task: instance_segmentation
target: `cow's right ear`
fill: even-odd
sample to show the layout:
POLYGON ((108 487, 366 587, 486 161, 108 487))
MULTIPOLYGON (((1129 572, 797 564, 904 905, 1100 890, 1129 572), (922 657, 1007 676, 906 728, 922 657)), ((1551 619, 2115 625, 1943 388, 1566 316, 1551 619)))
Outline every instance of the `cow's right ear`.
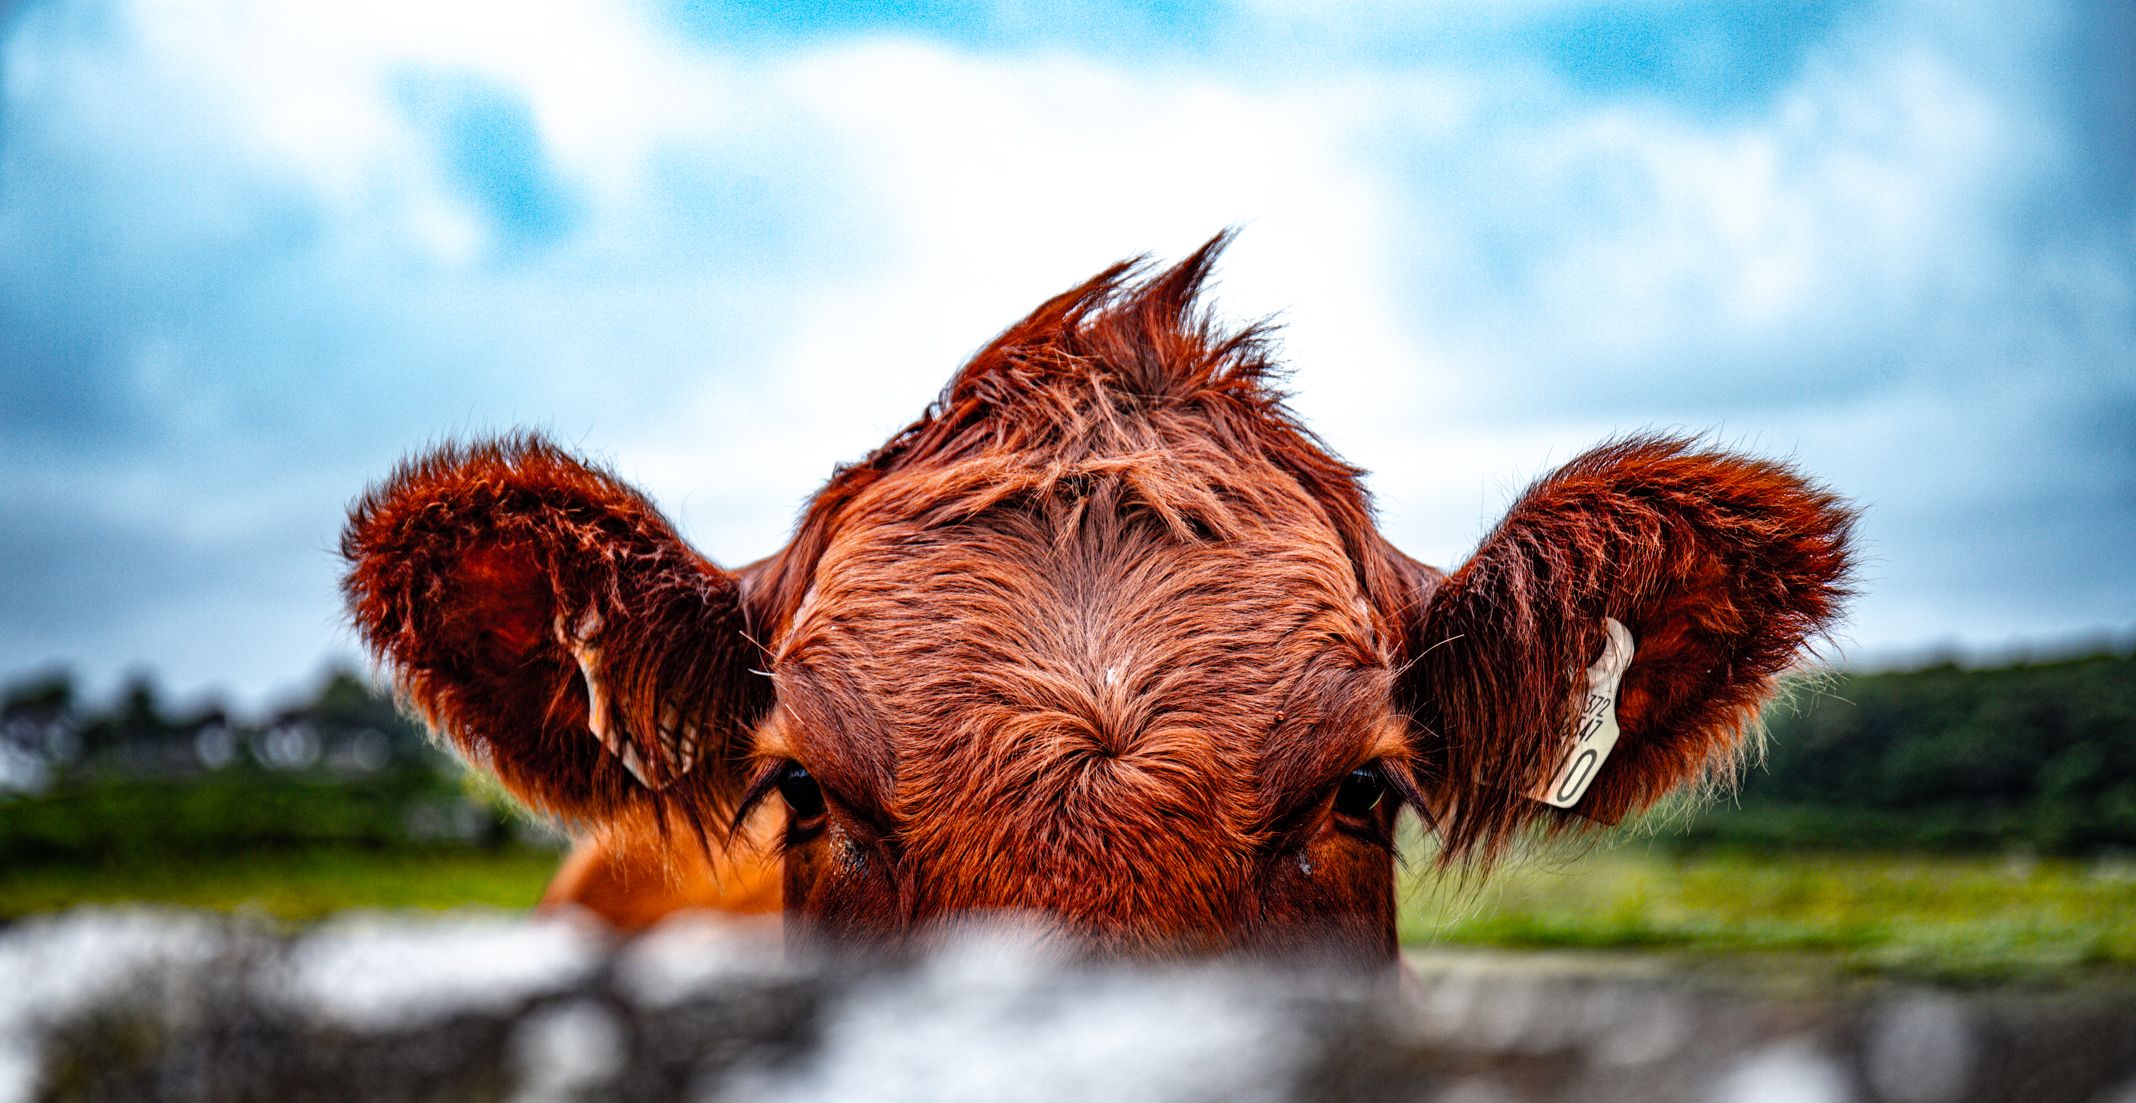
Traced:
POLYGON ((1466 563, 1448 577, 1419 567, 1404 616, 1408 658, 1398 681, 1401 702, 1416 726, 1411 769, 1433 806, 1443 862, 1491 860, 1529 824, 1613 823, 1701 781, 1731 780, 1778 680, 1832 627, 1850 595, 1852 507, 1786 465, 1701 447, 1695 440, 1636 436, 1592 449, 1529 487, 1466 563))
POLYGON ((735 795, 749 727, 770 703, 771 687, 750 634, 738 579, 694 553, 642 494, 536 436, 523 436, 466 446, 447 446, 407 463, 354 504, 341 543, 348 610, 361 637, 428 722, 472 762, 495 775, 516 796, 538 809, 579 821, 605 821, 636 810, 692 806, 722 814, 735 795))

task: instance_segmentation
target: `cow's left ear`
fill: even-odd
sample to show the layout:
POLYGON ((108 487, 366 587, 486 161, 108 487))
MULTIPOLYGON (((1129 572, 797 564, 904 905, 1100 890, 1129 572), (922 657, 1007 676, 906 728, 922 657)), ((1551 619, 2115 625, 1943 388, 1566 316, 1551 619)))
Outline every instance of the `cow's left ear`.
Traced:
POLYGON ((770 680, 751 672, 765 664, 751 639, 740 579, 696 554, 638 491, 536 436, 440 448, 410 462, 354 505, 342 541, 348 609, 359 635, 393 675, 403 695, 466 757, 536 808, 581 821, 609 821, 632 812, 680 806, 714 815, 684 816, 682 822, 718 822, 736 794, 748 727, 770 704, 770 680))
POLYGON ((1538 818, 1612 823, 1684 786, 1730 778, 1777 678, 1834 622, 1848 591, 1850 508, 1783 465, 1699 448, 1687 440, 1645 437, 1605 445, 1575 459, 1528 489, 1465 565, 1442 579, 1426 571, 1403 627, 1407 663, 1398 686, 1403 705, 1414 720, 1416 781, 1432 800, 1445 861, 1489 859, 1538 818))

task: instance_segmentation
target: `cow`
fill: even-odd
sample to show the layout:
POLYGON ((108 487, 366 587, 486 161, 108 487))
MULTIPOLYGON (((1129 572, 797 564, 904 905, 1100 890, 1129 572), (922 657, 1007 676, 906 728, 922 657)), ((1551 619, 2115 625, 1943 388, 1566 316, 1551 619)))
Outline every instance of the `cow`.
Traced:
POLYGON ((1610 825, 1675 793, 1732 780, 1778 679, 1824 639, 1850 594, 1850 506, 1788 466, 1673 436, 1635 435, 1603 443, 1536 481, 1450 574, 1410 558, 1381 536, 1360 477, 1290 413, 1276 387, 1266 327, 1225 328, 1202 300, 1225 234, 1171 267, 1125 261, 1043 304, 974 353, 922 416, 809 498, 788 545, 758 563, 726 570, 691 549, 644 494, 534 433, 442 447, 408 461, 353 504, 341 546, 348 608, 359 635, 432 729, 524 803, 587 834, 549 894, 635 928, 688 905, 781 912, 788 930, 837 945, 884 946, 980 915, 1024 914, 1100 956, 1319 954, 1372 967, 1395 961, 1397 821, 1413 812, 1444 871, 1483 871, 1524 837, 1610 825))

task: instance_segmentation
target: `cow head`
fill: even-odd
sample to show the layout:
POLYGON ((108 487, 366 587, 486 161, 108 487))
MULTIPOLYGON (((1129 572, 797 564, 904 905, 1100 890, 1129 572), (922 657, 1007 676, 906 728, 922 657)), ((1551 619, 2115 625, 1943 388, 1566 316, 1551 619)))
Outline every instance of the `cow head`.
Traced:
POLYGON ((884 940, 974 912, 1031 912, 1116 953, 1317 948, 1376 962, 1394 954, 1394 831, 1403 809, 1420 814, 1445 864, 1487 863, 1527 828, 1610 822, 1685 786, 1729 775, 1773 680, 1832 618, 1845 591, 1848 510, 1786 468, 1672 439, 1637 437, 1593 450, 1530 487, 1467 563, 1448 575, 1409 559, 1380 538, 1356 472, 1333 456, 1281 406, 1258 331, 1221 332, 1196 303, 1220 239, 1161 273, 1122 265, 1045 304, 976 354, 923 417, 814 495, 788 547, 752 567, 726 571, 692 551, 641 494, 533 436, 444 449, 410 463, 356 504, 343 543, 357 628, 436 729, 530 805, 579 823, 646 822, 718 845, 755 809, 782 810, 786 908, 801 928, 843 939, 884 940), (1619 738, 1597 767, 1592 737, 1613 718, 1619 738))

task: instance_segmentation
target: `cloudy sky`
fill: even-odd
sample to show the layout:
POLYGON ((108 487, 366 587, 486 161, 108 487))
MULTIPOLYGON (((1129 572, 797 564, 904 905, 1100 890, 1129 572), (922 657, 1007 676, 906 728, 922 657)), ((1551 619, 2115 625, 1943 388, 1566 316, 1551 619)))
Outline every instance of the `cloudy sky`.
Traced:
POLYGON ((404 452, 444 437, 536 425, 609 462, 655 495, 699 547, 731 564, 774 550, 810 489, 916 414, 964 354, 1038 300, 1126 254, 1179 255, 1225 225, 1245 228, 1221 275, 1227 316, 1281 316, 1297 409, 1345 456, 1370 469, 1386 529, 1414 555, 1455 564, 1524 482, 1604 436, 1646 427, 1687 430, 1798 463, 1866 506, 1867 592, 1841 642, 1856 663, 1957 648, 1984 654, 2136 631, 2136 9, 2121 0, 1915 0, 1780 4, 1769 0, 1440 0, 1384 9, 1302 0, 1119 2, 1067 14, 1043 3, 713 4, 36 0, 0 6, 0 678, 66 665, 100 686, 145 667, 182 692, 260 701, 355 650, 338 617, 332 547, 346 502, 404 452))

